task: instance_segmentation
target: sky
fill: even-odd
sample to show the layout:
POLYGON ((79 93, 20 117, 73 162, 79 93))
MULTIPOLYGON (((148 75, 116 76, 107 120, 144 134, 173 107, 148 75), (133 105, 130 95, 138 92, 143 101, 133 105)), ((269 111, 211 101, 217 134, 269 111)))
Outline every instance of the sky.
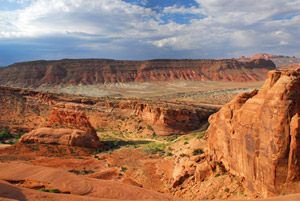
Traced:
POLYGON ((224 58, 244 56, 251 56, 258 53, 266 53, 300 57, 300 0, 0 0, 0 66, 6 66, 16 62, 36 60, 52 60, 68 58, 105 58, 127 60, 143 60, 163 58, 185 59, 224 58))

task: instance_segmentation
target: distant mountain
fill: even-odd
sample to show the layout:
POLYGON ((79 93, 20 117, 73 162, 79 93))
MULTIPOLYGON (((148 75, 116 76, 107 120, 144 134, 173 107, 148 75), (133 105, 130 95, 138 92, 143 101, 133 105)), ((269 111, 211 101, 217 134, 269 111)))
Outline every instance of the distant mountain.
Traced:
POLYGON ((255 59, 263 59, 270 60, 274 62, 277 68, 281 68, 283 66, 287 66, 285 65, 300 63, 300 58, 296 58, 295 56, 291 57, 287 56, 277 55, 262 53, 249 57, 240 56, 237 60, 242 61, 249 61, 255 59))

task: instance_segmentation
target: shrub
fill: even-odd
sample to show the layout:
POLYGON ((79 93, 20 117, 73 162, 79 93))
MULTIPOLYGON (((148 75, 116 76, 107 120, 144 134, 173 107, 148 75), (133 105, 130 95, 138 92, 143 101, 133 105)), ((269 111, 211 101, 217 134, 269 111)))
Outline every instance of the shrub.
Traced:
POLYGON ((167 156, 172 156, 173 154, 171 152, 167 152, 167 156))
POLYGON ((2 141, 13 137, 10 133, 10 131, 2 131, 4 132, 0 132, 0 141, 2 141))
POLYGON ((16 136, 17 138, 21 138, 25 133, 17 133, 16 136))
POLYGON ((196 149, 193 151, 193 155, 199 155, 204 153, 202 149, 196 149))
POLYGON ((52 193, 58 193, 60 192, 56 189, 49 189, 49 192, 52 193))
POLYGON ((121 167, 121 172, 124 172, 128 169, 126 167, 121 167))

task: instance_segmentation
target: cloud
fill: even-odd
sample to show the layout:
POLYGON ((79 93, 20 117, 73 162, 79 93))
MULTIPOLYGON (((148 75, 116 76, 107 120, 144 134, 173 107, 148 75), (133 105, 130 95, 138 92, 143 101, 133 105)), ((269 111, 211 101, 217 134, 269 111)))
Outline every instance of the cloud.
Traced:
MULTIPOLYGON (((37 55, 26 53, 29 58, 48 58, 46 59, 65 57, 88 56, 130 59, 175 58, 179 57, 196 58, 208 58, 229 57, 255 54, 259 52, 268 52, 278 54, 295 55, 299 57, 300 9, 300 0, 233 0, 229 1, 219 0, 196 0, 190 6, 175 4, 163 7, 147 8, 148 1, 133 3, 136 1, 107 0, 10 0, 10 3, 25 4, 21 9, 0 11, 0 48, 16 49, 20 47, 26 52, 26 47, 37 55), (18 41, 17 45, 12 41, 18 41)), ((0 55, 0 60, 8 58, 0 55)), ((22 51, 17 51, 20 55, 22 51)))

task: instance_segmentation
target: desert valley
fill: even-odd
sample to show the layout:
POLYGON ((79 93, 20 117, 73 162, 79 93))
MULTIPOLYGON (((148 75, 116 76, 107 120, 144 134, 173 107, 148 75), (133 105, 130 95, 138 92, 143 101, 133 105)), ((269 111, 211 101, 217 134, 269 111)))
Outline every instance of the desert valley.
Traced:
POLYGON ((300 200, 300 120, 299 114, 300 102, 300 59, 293 57, 263 54, 259 54, 252 57, 244 57, 214 60, 170 59, 142 61, 133 61, 98 59, 69 59, 50 61, 37 61, 16 63, 0 69, 0 200, 171 200, 212 200, 216 199, 255 200, 289 200, 293 201, 300 200))

